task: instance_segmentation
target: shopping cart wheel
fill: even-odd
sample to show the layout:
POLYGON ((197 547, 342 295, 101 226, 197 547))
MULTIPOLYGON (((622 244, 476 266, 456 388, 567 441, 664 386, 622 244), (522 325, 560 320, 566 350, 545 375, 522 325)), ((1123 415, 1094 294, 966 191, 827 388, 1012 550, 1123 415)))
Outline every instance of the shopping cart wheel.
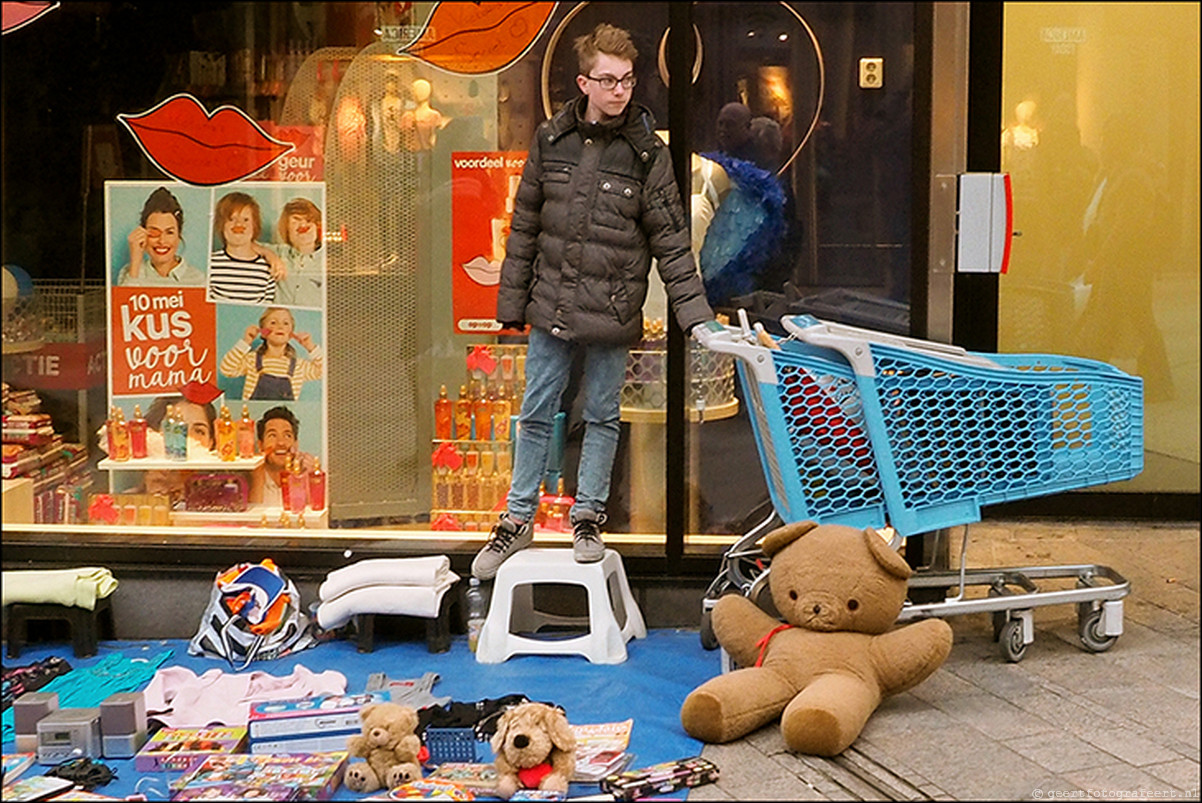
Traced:
POLYGON ((1078 630, 1078 635, 1085 648, 1093 652, 1103 652, 1109 650, 1117 640, 1117 636, 1105 636, 1102 621, 1103 612, 1100 608, 1092 611, 1087 615, 1079 619, 1078 630))
POLYGON ((716 635, 713 631, 712 616, 712 609, 706 609, 702 611, 700 626, 700 638, 702 646, 706 650, 715 650, 719 645, 716 635))
POLYGON ((999 643, 1002 655, 1007 662, 1016 663, 1023 659, 1028 645, 1024 643, 1023 630, 1023 623, 1021 619, 1008 619, 1002 627, 999 637, 999 643))

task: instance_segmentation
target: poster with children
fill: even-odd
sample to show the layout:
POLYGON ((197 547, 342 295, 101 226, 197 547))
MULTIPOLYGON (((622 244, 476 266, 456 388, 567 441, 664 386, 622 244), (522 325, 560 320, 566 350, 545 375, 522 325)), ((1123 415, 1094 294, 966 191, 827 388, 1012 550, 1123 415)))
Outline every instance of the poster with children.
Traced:
MULTIPOLYGON (((327 459, 327 419, 325 193, 325 183, 250 181, 211 188, 164 181, 113 181, 105 183, 108 310, 109 407, 120 409, 125 421, 143 420, 149 460, 169 458, 166 421, 187 434, 186 460, 198 465, 216 459, 225 417, 241 427, 257 467, 249 480, 251 503, 280 506, 279 474, 297 461, 307 469, 327 459)), ((159 474, 187 475, 185 462, 177 472, 146 471, 137 481, 146 486, 165 481, 159 474)), ((172 496, 179 496, 185 478, 177 477, 172 496)))

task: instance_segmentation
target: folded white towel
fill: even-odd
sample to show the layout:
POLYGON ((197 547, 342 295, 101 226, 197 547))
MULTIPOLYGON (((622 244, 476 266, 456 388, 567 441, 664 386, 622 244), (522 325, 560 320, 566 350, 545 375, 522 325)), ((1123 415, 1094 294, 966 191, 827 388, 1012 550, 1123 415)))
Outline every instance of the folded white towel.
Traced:
POLYGON ((361 586, 329 599, 322 599, 316 610, 316 619, 319 626, 326 630, 338 628, 350 620, 354 615, 372 613, 434 618, 438 616, 442 599, 447 590, 459 580, 458 575, 448 572, 447 581, 437 586, 393 585, 379 585, 361 586))
POLYGON ((330 572, 319 588, 319 599, 329 600, 357 587, 380 585, 436 587, 444 583, 450 572, 450 559, 444 555, 390 559, 368 559, 330 572))
POLYGON ((97 599, 109 596, 116 590, 118 583, 109 569, 102 567, 82 567, 62 570, 31 570, 3 571, 2 576, 2 604, 19 603, 48 603, 94 610, 97 599))

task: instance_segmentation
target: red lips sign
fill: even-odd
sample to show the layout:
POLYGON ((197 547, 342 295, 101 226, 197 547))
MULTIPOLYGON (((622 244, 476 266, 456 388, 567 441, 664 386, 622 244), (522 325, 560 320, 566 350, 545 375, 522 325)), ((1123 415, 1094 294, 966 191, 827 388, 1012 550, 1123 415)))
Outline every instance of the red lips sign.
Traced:
POLYGON ((118 119, 131 133, 149 159, 166 174, 181 181, 198 186, 215 186, 240 180, 258 173, 295 148, 294 144, 273 138, 239 108, 223 105, 210 114, 197 99, 187 94, 177 94, 147 111, 134 115, 119 114, 118 119))

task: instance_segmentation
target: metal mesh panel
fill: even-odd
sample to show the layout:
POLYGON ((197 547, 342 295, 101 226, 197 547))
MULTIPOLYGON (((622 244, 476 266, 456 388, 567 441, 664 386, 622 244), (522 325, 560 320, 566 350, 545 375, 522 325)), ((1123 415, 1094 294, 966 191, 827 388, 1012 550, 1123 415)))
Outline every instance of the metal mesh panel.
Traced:
MULTIPOLYGON (((710 351, 690 343, 686 380, 689 390, 686 402, 691 409, 721 407, 734 401, 734 361, 731 356, 710 351)), ((643 410, 666 410, 666 386, 667 356, 665 350, 632 350, 628 353, 626 379, 621 392, 621 407, 643 410)))
POLYGON ((331 243, 328 256, 329 428, 331 513, 335 519, 414 514, 428 510, 428 500, 419 498, 417 478, 427 466, 419 464, 417 414, 426 408, 418 403, 417 333, 419 304, 416 277, 422 240, 419 233, 417 204, 421 195, 421 154, 383 149, 378 132, 378 107, 386 67, 398 74, 406 86, 414 77, 411 62, 390 60, 390 48, 375 44, 361 51, 348 66, 332 103, 325 142, 325 172, 328 190, 327 227, 331 232, 347 232, 344 241, 331 243))
POLYGON ((42 339, 48 342, 82 342, 104 338, 106 325, 105 284, 103 280, 90 280, 83 282, 72 280, 39 280, 33 282, 40 305, 42 339))
POLYGON ((881 422, 873 422, 872 434, 885 436, 894 467, 893 476, 885 475, 886 483, 895 483, 902 505, 910 512, 970 499, 982 504, 1025 498, 1134 477, 1142 467, 1142 383, 1106 365, 1090 361, 1041 355, 996 355, 1003 370, 965 367, 899 349, 872 344, 875 377, 872 381, 880 406, 881 422))

